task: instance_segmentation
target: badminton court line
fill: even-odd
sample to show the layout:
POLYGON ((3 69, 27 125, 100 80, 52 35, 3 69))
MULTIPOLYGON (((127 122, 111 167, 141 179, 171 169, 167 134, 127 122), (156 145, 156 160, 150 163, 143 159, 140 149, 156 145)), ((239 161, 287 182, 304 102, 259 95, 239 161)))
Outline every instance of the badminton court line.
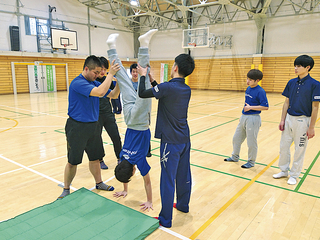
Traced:
POLYGON ((240 107, 236 107, 222 111, 211 114, 197 118, 195 118, 187 121, 190 122, 202 119, 208 117, 212 116, 225 112, 233 110, 238 108, 240 107))
POLYGON ((18 125, 18 121, 17 120, 6 117, 0 117, 1 118, 8 120, 14 121, 15 123, 15 125, 11 127, 7 128, 5 128, 5 129, 0 131, 0 133, 3 132, 10 130, 14 128, 18 125))
MULTIPOLYGON (((32 169, 32 168, 25 166, 12 160, 7 158, 2 155, 0 155, 0 159, 1 158, 16 165, 20 166, 20 167, 32 172, 43 177, 59 184, 61 184, 61 182, 55 179, 44 174, 32 169)), ((70 187, 71 189, 75 191, 77 190, 77 189, 71 186, 70 187)))
MULTIPOLYGON (((67 155, 65 155, 63 156, 51 159, 44 161, 34 164, 28 166, 29 168, 32 167, 40 165, 46 163, 62 158, 66 158, 67 155)), ((19 168, 17 169, 6 172, 2 173, 0 173, 0 176, 3 175, 14 172, 24 169, 25 168, 19 168)))
MULTIPOLYGON (((66 118, 64 119, 68 118, 67 116, 63 116, 55 115, 44 112, 35 111, 21 108, 13 107, 4 105, 0 105, 0 107, 4 107, 14 109, 16 111, 16 110, 20 110, 24 111, 38 114, 43 115, 51 116, 61 118, 66 118)), ((17 113, 19 114, 19 112, 16 112, 17 113)))

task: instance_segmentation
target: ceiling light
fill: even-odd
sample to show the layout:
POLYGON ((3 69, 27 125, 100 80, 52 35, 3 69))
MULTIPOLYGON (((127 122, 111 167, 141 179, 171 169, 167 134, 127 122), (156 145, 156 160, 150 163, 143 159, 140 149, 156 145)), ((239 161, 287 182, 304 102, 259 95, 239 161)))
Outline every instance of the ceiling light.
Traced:
POLYGON ((139 0, 130 0, 129 3, 133 6, 137 6, 135 7, 140 6, 139 0))

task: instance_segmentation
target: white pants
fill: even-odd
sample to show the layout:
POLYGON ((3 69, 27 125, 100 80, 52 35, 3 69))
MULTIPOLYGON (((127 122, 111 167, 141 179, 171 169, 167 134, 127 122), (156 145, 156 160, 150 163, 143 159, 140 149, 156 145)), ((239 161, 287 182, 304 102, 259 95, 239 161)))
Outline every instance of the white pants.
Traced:
POLYGON ((295 150, 293 162, 292 167, 290 173, 289 173, 291 177, 298 178, 302 170, 304 157, 308 142, 307 133, 310 123, 310 117, 302 116, 294 116, 287 114, 284 127, 284 132, 283 130, 280 143, 280 147, 279 166, 280 170, 287 173, 290 169, 290 164, 291 158, 290 147, 293 141, 295 145, 295 150))

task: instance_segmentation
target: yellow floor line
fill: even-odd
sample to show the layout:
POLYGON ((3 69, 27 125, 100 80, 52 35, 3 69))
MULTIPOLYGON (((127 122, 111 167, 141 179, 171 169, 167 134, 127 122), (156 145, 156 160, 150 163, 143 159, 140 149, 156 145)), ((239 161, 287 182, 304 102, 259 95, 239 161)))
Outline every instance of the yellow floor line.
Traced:
POLYGON ((7 131, 11 129, 12 129, 18 125, 18 121, 14 119, 12 119, 5 117, 0 117, 1 118, 8 120, 11 120, 16 122, 16 124, 12 127, 8 128, 4 130, 0 131, 0 133, 3 132, 7 131))
POLYGON ((272 161, 259 173, 249 182, 237 193, 224 205, 208 220, 189 238, 192 240, 193 240, 203 232, 216 218, 230 206, 233 202, 249 188, 265 171, 269 168, 278 160, 279 156, 278 156, 272 161))

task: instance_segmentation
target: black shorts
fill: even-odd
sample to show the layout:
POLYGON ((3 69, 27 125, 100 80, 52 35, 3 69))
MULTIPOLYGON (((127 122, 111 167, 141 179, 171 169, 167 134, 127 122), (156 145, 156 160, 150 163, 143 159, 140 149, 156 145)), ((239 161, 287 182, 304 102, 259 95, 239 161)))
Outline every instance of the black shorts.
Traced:
POLYGON ((73 165, 77 165, 82 163, 83 154, 85 150, 88 157, 89 161, 92 161, 101 159, 105 156, 102 139, 100 131, 100 125, 98 121, 89 123, 79 122, 71 118, 68 118, 66 123, 65 130, 67 142, 68 162, 73 165))

